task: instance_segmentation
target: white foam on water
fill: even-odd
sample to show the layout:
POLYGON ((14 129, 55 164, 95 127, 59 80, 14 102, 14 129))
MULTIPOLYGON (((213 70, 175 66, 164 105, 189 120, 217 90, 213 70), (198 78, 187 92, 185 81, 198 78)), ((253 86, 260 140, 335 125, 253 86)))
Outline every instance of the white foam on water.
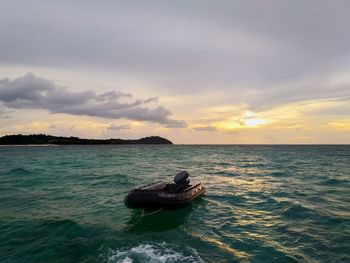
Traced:
POLYGON ((204 263, 204 261, 199 255, 195 249, 187 247, 184 252, 175 251, 175 249, 164 243, 145 244, 141 244, 137 246, 130 248, 125 249, 109 250, 107 262, 110 263, 122 263, 145 262, 163 263, 184 262, 188 262, 192 263, 197 262, 204 263))
POLYGON ((133 263, 133 260, 131 258, 127 257, 121 261, 119 262, 124 263, 133 263))

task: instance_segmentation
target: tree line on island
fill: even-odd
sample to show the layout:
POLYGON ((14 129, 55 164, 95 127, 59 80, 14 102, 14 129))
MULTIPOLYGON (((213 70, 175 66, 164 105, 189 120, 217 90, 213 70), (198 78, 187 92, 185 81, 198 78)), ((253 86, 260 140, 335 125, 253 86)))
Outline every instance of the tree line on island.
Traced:
POLYGON ((45 144, 62 145, 122 145, 129 144, 133 145, 142 144, 173 144, 172 142, 164 138, 157 136, 144 137, 144 138, 132 140, 116 139, 83 139, 76 137, 69 137, 55 136, 43 134, 37 134, 25 135, 20 134, 16 135, 6 135, 0 138, 0 145, 41 145, 45 144))

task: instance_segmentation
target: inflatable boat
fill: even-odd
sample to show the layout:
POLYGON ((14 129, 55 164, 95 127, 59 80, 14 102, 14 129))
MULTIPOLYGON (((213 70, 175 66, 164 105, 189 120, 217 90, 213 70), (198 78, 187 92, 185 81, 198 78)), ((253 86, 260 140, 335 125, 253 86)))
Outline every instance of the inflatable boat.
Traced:
POLYGON ((201 182, 194 184, 190 184, 189 175, 187 171, 183 171, 174 176, 174 183, 158 182, 135 189, 129 192, 124 199, 125 205, 131 208, 174 208, 185 205, 189 203, 194 199, 204 193, 205 189, 201 182))

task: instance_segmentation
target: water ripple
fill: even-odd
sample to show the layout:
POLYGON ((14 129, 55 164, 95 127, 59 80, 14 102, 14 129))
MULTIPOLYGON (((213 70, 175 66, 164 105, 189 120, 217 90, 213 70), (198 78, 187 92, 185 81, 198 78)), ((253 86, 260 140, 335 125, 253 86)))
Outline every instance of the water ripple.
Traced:
POLYGON ((67 146, 63 147, 0 147, 0 254, 3 262, 150 262, 291 262, 350 262, 350 175, 350 146, 138 146, 67 146), (185 168, 191 173, 191 181, 202 181, 207 189, 206 194, 183 209, 166 211, 143 217, 140 211, 127 209, 123 202, 124 194, 131 189, 150 182, 162 180, 172 181, 174 173, 185 168))

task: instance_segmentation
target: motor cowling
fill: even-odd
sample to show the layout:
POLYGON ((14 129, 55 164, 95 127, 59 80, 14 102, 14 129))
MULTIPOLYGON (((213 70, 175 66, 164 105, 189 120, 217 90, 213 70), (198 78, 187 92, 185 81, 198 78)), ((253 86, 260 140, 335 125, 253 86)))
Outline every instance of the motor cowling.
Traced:
POLYGON ((189 175, 190 174, 186 171, 183 171, 179 172, 174 178, 174 183, 175 181, 176 185, 181 186, 186 186, 190 184, 190 180, 188 179, 189 175))

